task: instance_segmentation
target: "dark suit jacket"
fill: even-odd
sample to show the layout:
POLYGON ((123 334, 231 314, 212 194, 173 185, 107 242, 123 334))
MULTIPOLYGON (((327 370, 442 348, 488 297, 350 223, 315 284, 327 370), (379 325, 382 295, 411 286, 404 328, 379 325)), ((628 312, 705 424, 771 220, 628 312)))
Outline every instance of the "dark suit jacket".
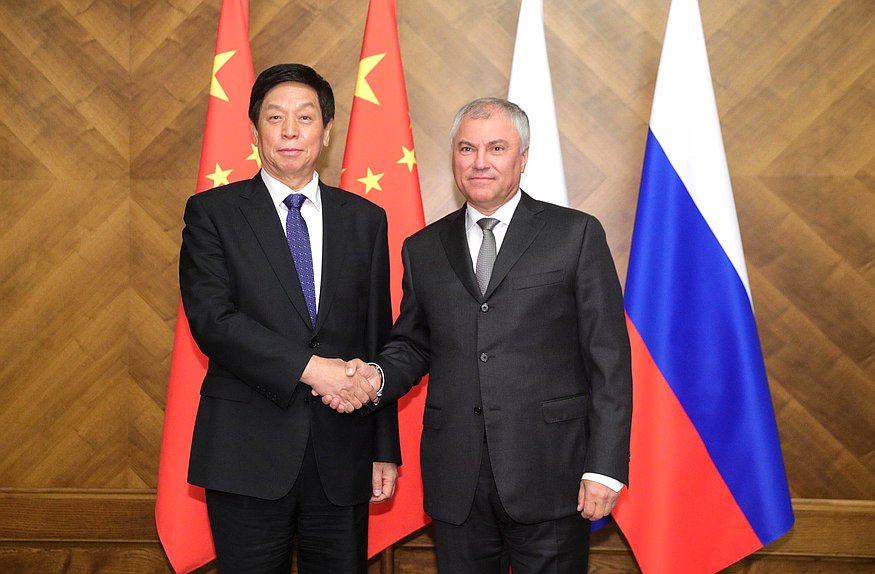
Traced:
POLYGON ((434 518, 459 525, 470 511, 484 448, 484 432, 500 498, 508 514, 518 522, 533 523, 574 515, 582 472, 596 472, 627 482, 631 409, 631 375, 629 343, 620 286, 601 224, 590 215, 535 200, 523 193, 495 262, 490 284, 484 296, 478 289, 466 239, 464 207, 408 238, 403 248, 404 275, 401 314, 394 327, 390 342, 377 361, 385 371, 384 402, 399 398, 430 369, 423 425, 421 453, 426 512, 434 518))
POLYGON ((324 222, 323 269, 317 326, 311 330, 306 305, 283 229, 262 178, 259 173, 252 179, 193 195, 187 202, 180 260, 180 282, 183 303, 193 337, 210 362, 202 387, 189 467, 189 482, 207 488, 268 499, 280 498, 290 490, 298 473, 308 439, 311 435, 319 472, 328 498, 338 506, 366 502, 371 495, 372 461, 400 462, 396 408, 374 417, 337 414, 310 395, 310 388, 298 381, 311 356, 350 358, 375 356, 391 329, 386 212, 361 197, 320 183, 324 222))

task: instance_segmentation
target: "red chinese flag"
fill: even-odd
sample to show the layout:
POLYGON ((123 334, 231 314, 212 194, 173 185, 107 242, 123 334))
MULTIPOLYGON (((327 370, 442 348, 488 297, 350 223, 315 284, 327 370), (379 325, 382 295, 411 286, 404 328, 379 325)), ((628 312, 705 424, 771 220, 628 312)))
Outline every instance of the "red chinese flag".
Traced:
MULTIPOLYGON (((200 395, 200 389, 208 362, 193 341, 185 315, 180 304, 177 320, 171 365, 160 454, 156 511, 156 524, 161 543, 176 573, 186 573, 196 569, 215 558, 203 489, 186 483, 193 429, 200 395)), ((259 169, 260 163, 250 132, 248 114, 249 95, 254 78, 248 35, 248 0, 224 0, 221 8, 205 130, 197 186, 198 191, 249 178, 259 169)))
MULTIPOLYGON (((344 158, 341 187, 364 196, 387 210, 393 308, 396 318, 400 307, 402 273, 401 248, 404 239, 425 226, 398 38, 394 0, 370 0, 344 158)), ((403 461, 394 498, 385 504, 371 506, 369 541, 369 557, 429 523, 429 519, 422 509, 422 485, 419 458, 419 447, 426 381, 423 382, 399 402, 399 420, 403 461)))

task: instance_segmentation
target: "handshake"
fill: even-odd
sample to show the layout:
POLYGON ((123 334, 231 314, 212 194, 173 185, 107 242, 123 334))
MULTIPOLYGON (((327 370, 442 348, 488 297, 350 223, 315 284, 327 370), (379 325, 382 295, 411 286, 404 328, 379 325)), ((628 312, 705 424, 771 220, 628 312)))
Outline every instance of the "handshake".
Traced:
POLYGON ((340 413, 349 413, 360 408, 369 402, 375 402, 382 383, 382 377, 375 368, 359 359, 353 359, 347 362, 340 359, 330 359, 313 356, 301 376, 301 382, 311 387, 312 396, 320 396, 323 403, 340 413))

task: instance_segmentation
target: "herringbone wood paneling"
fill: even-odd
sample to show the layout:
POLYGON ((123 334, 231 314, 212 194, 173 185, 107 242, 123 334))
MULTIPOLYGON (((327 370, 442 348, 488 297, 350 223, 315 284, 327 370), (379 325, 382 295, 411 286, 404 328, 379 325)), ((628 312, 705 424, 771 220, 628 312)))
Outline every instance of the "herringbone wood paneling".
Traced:
MULTIPOLYGON (((0 488, 152 489, 157 485, 157 458, 178 294, 176 271, 183 202, 194 191, 220 0, 0 0, 0 402, 0 488)), ((875 499, 875 200, 875 4, 867 0, 701 0, 702 14, 761 336, 793 496, 806 498, 875 499)), ((620 274, 625 275, 651 101, 669 1, 545 0, 546 31, 571 205, 597 215, 604 222, 620 274)), ((506 94, 519 0, 398 0, 399 32, 427 221, 435 220, 462 204, 449 171, 448 131, 455 109, 474 96, 506 94)), ((256 72, 278 61, 300 61, 313 65, 333 83, 338 117, 320 172, 329 183, 338 182, 367 5, 365 0, 251 0, 250 37, 256 72)))

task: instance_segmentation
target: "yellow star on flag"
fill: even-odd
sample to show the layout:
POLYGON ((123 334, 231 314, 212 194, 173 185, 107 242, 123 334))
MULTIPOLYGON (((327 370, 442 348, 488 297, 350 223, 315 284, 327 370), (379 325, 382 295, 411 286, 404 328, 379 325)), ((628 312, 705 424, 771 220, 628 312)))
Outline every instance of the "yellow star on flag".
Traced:
POLYGON ((404 146, 402 146, 403 157, 397 161, 396 164, 406 164, 410 173, 412 169, 416 163, 415 154, 415 150, 411 149, 409 150, 404 146))
POLYGON ((214 59, 210 90, 210 95, 218 98, 226 102, 230 101, 217 78, 218 71, 233 57, 237 50, 232 51, 220 53, 215 55, 214 59))
POLYGON ((378 99, 367 81, 366 77, 387 54, 383 53, 378 55, 366 57, 360 60, 354 96, 358 97, 380 106, 378 99))
POLYGON ((232 173, 233 169, 223 170, 221 169, 220 165, 216 162, 216 168, 215 172, 211 174, 207 174, 205 177, 213 181, 213 188, 218 187, 222 185, 226 185, 230 183, 228 177, 232 173))
POLYGON ((252 154, 245 159, 250 160, 256 161, 257 165, 258 165, 259 169, 263 166, 259 155, 257 146, 251 142, 250 145, 252 150, 252 154))
POLYGON ((368 167, 366 176, 357 180, 365 185, 365 194, 368 194, 372 189, 376 189, 379 191, 383 191, 379 184, 379 180, 383 177, 384 173, 376 174, 373 173, 370 167, 368 167))

